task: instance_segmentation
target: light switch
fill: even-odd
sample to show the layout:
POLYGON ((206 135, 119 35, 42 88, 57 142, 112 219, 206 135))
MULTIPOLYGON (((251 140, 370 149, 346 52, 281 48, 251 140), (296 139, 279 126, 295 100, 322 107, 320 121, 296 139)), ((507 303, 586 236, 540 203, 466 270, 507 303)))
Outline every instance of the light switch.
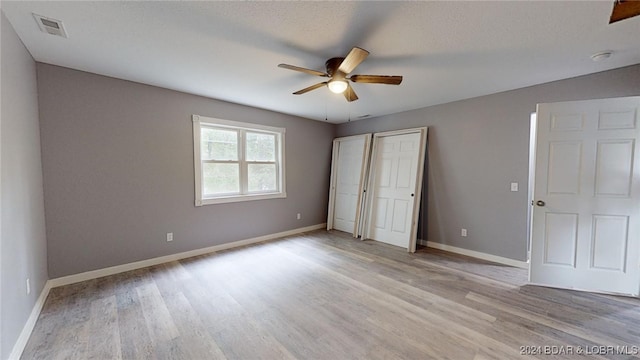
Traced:
POLYGON ((511 191, 513 192, 517 192, 518 190, 518 183, 516 182, 512 182, 511 185, 511 191))

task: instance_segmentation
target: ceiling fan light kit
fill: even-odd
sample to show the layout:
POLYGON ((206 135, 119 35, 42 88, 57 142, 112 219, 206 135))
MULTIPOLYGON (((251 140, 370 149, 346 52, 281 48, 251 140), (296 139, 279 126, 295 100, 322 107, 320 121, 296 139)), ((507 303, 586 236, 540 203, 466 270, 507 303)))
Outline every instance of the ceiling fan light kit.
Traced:
POLYGON ((344 80, 339 80, 333 79, 329 81, 327 85, 330 91, 337 94, 343 93, 347 88, 348 87, 348 83, 344 80))
POLYGON ((330 80, 316 84, 292 93, 295 95, 300 95, 327 85, 330 91, 337 94, 342 93, 347 101, 351 102, 359 99, 348 82, 372 83, 394 85, 399 85, 402 81, 402 76, 374 75, 354 75, 347 77, 369 54, 369 51, 356 47, 354 47, 345 58, 337 57, 327 60, 325 64, 326 70, 326 74, 320 71, 303 68, 297 66, 285 64, 279 64, 278 67, 306 73, 312 75, 331 78, 330 80))

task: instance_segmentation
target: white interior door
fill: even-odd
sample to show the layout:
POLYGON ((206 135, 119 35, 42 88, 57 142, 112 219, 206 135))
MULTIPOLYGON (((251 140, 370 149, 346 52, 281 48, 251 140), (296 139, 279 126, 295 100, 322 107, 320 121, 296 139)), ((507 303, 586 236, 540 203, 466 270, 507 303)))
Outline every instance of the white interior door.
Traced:
POLYGON ((329 207, 329 214, 327 224, 329 230, 333 228, 350 233, 355 237, 360 236, 360 222, 366 171, 369 165, 369 153, 371 138, 371 134, 360 135, 335 139, 333 145, 333 153, 331 183, 329 207))
POLYGON ((372 155, 368 194, 368 213, 365 237, 379 241, 406 248, 411 252, 415 251, 417 228, 417 218, 419 207, 420 192, 422 187, 422 177, 426 144, 427 128, 420 128, 403 131, 375 134, 372 155))
POLYGON ((640 97, 540 104, 537 110, 537 135, 533 217, 532 222, 530 281, 536 284, 581 290, 638 295, 640 286, 640 152, 638 145, 639 137, 640 97))

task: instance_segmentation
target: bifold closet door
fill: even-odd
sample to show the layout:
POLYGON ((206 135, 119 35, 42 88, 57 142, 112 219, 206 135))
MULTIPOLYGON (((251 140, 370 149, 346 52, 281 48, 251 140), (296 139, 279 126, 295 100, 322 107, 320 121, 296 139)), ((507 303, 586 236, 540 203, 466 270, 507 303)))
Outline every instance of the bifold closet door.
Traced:
POLYGON ((364 134, 355 136, 336 138, 333 143, 333 148, 329 205, 327 224, 327 230, 334 229, 350 233, 355 237, 361 236, 360 228, 364 188, 366 181, 366 175, 369 164, 369 152, 371 140, 371 134, 364 134))
POLYGON ((367 188, 367 206, 364 238, 375 240, 406 248, 410 252, 414 252, 416 247, 417 225, 421 194, 427 134, 427 128, 418 128, 398 131, 379 133, 374 134, 369 181, 367 188))

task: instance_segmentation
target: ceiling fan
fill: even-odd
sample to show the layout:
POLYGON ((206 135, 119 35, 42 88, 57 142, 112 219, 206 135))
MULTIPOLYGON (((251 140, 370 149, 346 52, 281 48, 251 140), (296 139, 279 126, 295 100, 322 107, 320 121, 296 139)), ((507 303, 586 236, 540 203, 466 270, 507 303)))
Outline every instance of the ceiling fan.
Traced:
POLYGON ((295 95, 300 95, 319 88, 326 85, 333 93, 343 93, 347 101, 351 102, 357 100, 358 98, 348 81, 360 83, 370 83, 398 85, 402 82, 402 76, 372 75, 353 75, 347 77, 370 53, 366 50, 362 49, 358 47, 354 47, 345 58, 339 57, 332 58, 326 61, 326 73, 319 71, 286 64, 279 64, 278 67, 301 72, 313 75, 330 78, 329 80, 308 87, 292 93, 295 95))

